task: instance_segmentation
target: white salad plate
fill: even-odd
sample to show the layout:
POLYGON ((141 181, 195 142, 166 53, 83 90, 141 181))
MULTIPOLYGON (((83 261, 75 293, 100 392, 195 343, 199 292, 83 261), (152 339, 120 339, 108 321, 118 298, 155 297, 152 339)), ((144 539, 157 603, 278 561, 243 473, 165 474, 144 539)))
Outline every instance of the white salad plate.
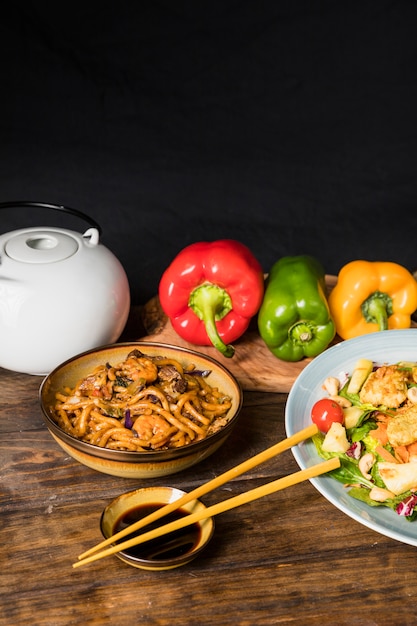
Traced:
MULTIPOLYGON (((311 424, 311 408, 316 401, 327 395, 321 386, 328 376, 338 376, 342 373, 351 373, 358 359, 363 358, 373 360, 376 365, 395 363, 399 361, 417 361, 417 328, 403 330, 390 330, 372 333, 341 342, 326 350, 309 363, 296 379, 288 396, 285 413, 285 426, 288 437, 311 424)), ((348 491, 343 484, 328 476, 321 476, 310 480, 313 485, 330 503, 361 524, 383 535, 407 544, 417 546, 417 521, 411 522, 385 506, 371 507, 348 495, 348 491)), ((300 468, 304 469, 316 464, 322 460, 317 453, 314 444, 311 440, 302 443, 292 448, 293 455, 300 468)))

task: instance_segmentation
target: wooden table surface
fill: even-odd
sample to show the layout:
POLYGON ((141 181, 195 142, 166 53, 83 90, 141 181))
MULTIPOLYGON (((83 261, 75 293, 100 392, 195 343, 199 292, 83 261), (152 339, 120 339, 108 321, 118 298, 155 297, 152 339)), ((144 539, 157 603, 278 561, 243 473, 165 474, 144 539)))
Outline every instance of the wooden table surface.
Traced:
MULTIPOLYGON (((217 516, 216 532, 207 550, 187 566, 164 572, 150 572, 132 568, 113 556, 75 570, 71 566, 79 554, 101 540, 99 521, 104 506, 118 494, 143 486, 165 483, 188 491, 285 437, 284 418, 286 394, 246 391, 240 422, 225 445, 201 464, 165 479, 139 480, 123 479, 96 472, 67 457, 45 428, 38 402, 38 389, 42 378, 0 370, 0 461, 1 481, 0 624, 48 626, 150 624, 159 626, 210 624, 246 626, 276 624, 374 626, 416 624, 417 584, 416 549, 369 530, 333 507, 307 482, 217 516)), ((211 504, 299 469, 290 450, 202 498, 205 504, 211 504)))

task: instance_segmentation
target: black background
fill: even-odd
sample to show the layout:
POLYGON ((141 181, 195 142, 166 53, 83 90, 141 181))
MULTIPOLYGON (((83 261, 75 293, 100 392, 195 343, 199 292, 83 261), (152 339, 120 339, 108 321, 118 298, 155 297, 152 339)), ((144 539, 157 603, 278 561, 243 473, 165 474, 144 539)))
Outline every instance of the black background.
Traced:
MULTIPOLYGON (((127 271, 134 303, 144 303, 156 293, 161 273, 181 248, 193 241, 232 237, 248 244, 267 272, 279 256, 309 253, 321 259, 327 273, 337 274, 342 265, 356 258, 397 261, 412 270, 417 268, 417 4, 413 1, 306 2, 242 1, 203 2, 158 0, 145 2, 60 3, 50 2, 5 3, 0 22, 0 201, 33 200, 69 205, 92 216, 103 228, 102 242, 116 254, 127 271)), ((61 225, 60 217, 49 212, 4 210, 0 214, 0 233, 30 225, 61 225)), ((62 225, 84 231, 84 223, 64 219, 62 225)))

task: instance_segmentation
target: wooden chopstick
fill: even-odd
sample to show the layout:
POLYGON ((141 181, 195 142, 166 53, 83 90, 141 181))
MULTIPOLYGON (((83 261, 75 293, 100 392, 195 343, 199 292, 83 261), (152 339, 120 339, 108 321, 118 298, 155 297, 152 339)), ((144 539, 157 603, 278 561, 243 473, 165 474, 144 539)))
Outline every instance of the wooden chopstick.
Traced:
POLYGON ((190 492, 173 502, 168 504, 124 529, 79 555, 78 559, 81 560, 94 553, 132 533, 180 508, 192 500, 197 499, 238 476, 263 463, 284 451, 311 437, 319 431, 315 424, 312 424, 305 428, 236 466, 190 492))
POLYGON ((341 466, 339 457, 334 457, 328 460, 306 469, 276 480, 238 495, 209 507, 202 511, 192 514, 184 518, 174 521, 115 545, 87 557, 73 564, 73 568, 92 562, 140 544, 185 527, 203 519, 214 516, 237 507, 301 482, 320 475, 341 466))

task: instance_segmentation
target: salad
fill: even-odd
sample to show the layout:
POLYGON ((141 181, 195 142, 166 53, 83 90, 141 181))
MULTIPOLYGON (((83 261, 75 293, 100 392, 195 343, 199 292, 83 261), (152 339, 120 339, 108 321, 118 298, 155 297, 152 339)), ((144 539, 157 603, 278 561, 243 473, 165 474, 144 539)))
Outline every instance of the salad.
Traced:
POLYGON ((340 468, 330 471, 329 475, 343 483, 349 491, 349 495, 371 506, 385 506, 411 521, 417 518, 417 362, 403 362, 379 365, 364 357, 357 362, 352 374, 344 373, 337 377, 330 376, 322 383, 326 394, 313 405, 311 413, 312 421, 319 427, 319 433, 312 438, 318 453, 324 460, 336 456, 340 457, 340 468))

